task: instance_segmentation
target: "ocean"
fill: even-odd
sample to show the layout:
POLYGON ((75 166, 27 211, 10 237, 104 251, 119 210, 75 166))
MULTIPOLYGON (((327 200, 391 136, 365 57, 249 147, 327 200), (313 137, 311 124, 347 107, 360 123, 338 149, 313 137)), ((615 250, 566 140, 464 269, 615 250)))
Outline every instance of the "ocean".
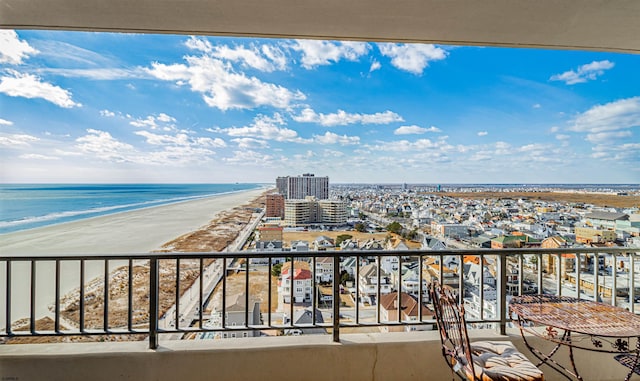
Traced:
POLYGON ((241 184, 0 184, 0 234, 8 233, 68 222, 126 211, 180 202, 240 191, 260 188, 260 184, 246 184, 241 184))

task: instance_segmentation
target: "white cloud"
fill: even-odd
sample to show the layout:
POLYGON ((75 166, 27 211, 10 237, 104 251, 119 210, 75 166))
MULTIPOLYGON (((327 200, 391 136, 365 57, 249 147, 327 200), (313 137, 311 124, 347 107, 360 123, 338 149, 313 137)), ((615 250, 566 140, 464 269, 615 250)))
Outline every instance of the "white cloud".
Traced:
POLYGON ((308 142, 299 137, 296 131, 281 126, 286 125, 284 118, 276 112, 273 117, 263 115, 259 115, 254 118, 254 122, 248 126, 241 127, 219 128, 211 131, 215 132, 222 133, 235 137, 249 137, 258 139, 304 143, 308 142))
POLYGON ((587 135, 586 140, 592 143, 597 144, 602 144, 611 143, 618 139, 625 138, 633 136, 630 130, 626 130, 624 131, 611 131, 595 133, 587 135))
POLYGON ((372 146, 367 145, 367 147, 373 151, 381 151, 404 152, 414 151, 433 150, 437 150, 445 152, 456 149, 444 140, 440 139, 435 142, 429 139, 419 139, 415 141, 404 140, 385 142, 381 142, 372 146))
POLYGON ((20 65, 28 56, 37 54, 38 52, 35 48, 31 47, 26 41, 20 40, 16 32, 12 30, 0 30, 0 63, 4 63, 14 65, 20 65))
POLYGON ((0 135, 0 145, 8 148, 29 147, 31 142, 35 142, 41 140, 34 136, 23 134, 8 134, 4 135, 0 135))
POLYGON ((267 72, 271 72, 277 70, 285 70, 287 67, 287 59, 285 53, 277 46, 264 44, 260 45, 255 44, 251 44, 248 48, 243 45, 232 47, 223 44, 214 46, 205 38, 192 37, 184 43, 190 49, 205 53, 210 56, 234 62, 239 62, 244 66, 267 72))
POLYGON ((565 134, 558 134, 554 137, 558 140, 566 140, 570 139, 570 136, 565 134))
POLYGON ((383 43, 379 43, 378 46, 383 55, 391 58, 391 64, 396 68, 407 71, 414 74, 422 74, 425 68, 429 66, 429 62, 445 59, 448 54, 445 50, 430 44, 405 44, 383 43))
POLYGON ((211 55, 217 58, 228 60, 234 62, 240 62, 243 66, 252 68, 266 72, 272 72, 276 70, 285 70, 287 67, 287 62, 284 53, 277 47, 265 45, 259 48, 255 46, 248 48, 242 46, 230 47, 226 45, 218 45, 213 48, 211 55))
POLYGON ((225 162, 230 163, 237 165, 255 165, 266 166, 270 165, 274 161, 274 157, 270 155, 254 151, 248 150, 244 150, 240 151, 235 151, 232 157, 223 158, 222 160, 225 162))
POLYGON ((370 48, 369 44, 360 42, 335 42, 316 40, 295 40, 290 48, 295 51, 301 52, 302 56, 301 60, 303 68, 310 69, 320 65, 328 65, 332 63, 336 63, 343 59, 354 61, 358 60, 360 56, 367 54, 370 48))
POLYGON ((42 82, 40 78, 30 74, 22 74, 13 70, 8 71, 9 76, 4 76, 0 78, 0 93, 4 93, 13 97, 22 97, 31 99, 36 98, 40 98, 64 108, 80 107, 81 103, 77 103, 72 100, 72 95, 69 91, 46 82, 42 82))
POLYGON ((593 134, 608 131, 615 131, 640 126, 640 96, 620 100, 601 105, 595 106, 575 118, 574 123, 569 130, 580 132, 587 132, 593 134))
POLYGON ((144 128, 148 128, 152 130, 161 129, 165 131, 170 131, 176 129, 175 123, 176 119, 164 113, 161 113, 157 116, 150 115, 143 119, 139 118, 133 120, 128 123, 135 127, 144 128))
POLYGON ((561 74, 557 74, 550 77, 550 81, 562 81, 569 85, 586 82, 589 80, 594 80, 599 76, 603 75, 605 71, 613 68, 615 64, 607 60, 601 61, 594 61, 588 64, 583 65, 578 68, 577 71, 570 70, 561 74))
POLYGON ((535 104, 534 105, 533 103, 532 108, 537 109, 541 108, 542 106, 538 103, 535 104))
POLYGON ((269 147, 268 142, 263 140, 251 138, 233 138, 235 139, 231 139, 231 141, 237 144, 239 149, 240 148, 244 149, 263 148, 267 148, 269 147))
POLYGON ((560 127, 554 126, 549 129, 550 133, 555 133, 559 131, 560 129, 558 128, 560 127))
POLYGON ((19 156, 19 158, 23 159, 34 160, 57 160, 61 159, 59 157, 43 155, 41 154, 24 154, 19 156))
POLYGON ((230 65, 219 59, 207 56, 190 56, 186 58, 187 64, 176 64, 168 65, 157 63, 153 63, 151 68, 147 70, 149 74, 161 80, 172 81, 179 85, 188 83, 192 91, 201 93, 207 105, 223 110, 234 109, 251 109, 262 106, 269 106, 277 108, 291 108, 292 102, 306 99, 305 95, 299 91, 291 91, 281 86, 263 82, 255 77, 248 77, 243 73, 235 72, 230 65))
POLYGON ((156 134, 146 131, 136 131, 135 134, 146 138, 146 143, 153 145, 168 146, 191 147, 221 148, 227 146, 223 139, 217 138, 213 139, 204 137, 193 138, 184 133, 180 133, 173 135, 164 135, 156 134))
POLYGON ((105 109, 104 110, 100 110, 100 115, 104 117, 115 117, 115 113, 109 110, 105 109))
POLYGON ((76 146, 82 153, 94 156, 102 160, 120 162, 127 162, 131 161, 131 155, 135 153, 135 150, 133 146, 129 144, 121 142, 111 136, 112 135, 108 132, 92 129, 87 129, 87 135, 81 137, 76 140, 76 146))
POLYGON ((120 68, 101 68, 79 69, 44 68, 36 70, 40 74, 54 75, 72 78, 84 78, 92 80, 104 80, 108 81, 113 80, 132 79, 136 79, 140 78, 145 79, 150 78, 149 73, 143 68, 126 69, 120 68))
POLYGON ((314 141, 318 143, 327 145, 331 144, 350 145, 354 145, 359 144, 360 138, 356 136, 351 136, 343 135, 341 136, 337 134, 328 131, 323 135, 314 135, 314 141))
POLYGON ((487 136, 488 134, 488 132, 486 131, 479 131, 477 134, 477 135, 482 137, 483 136, 487 136))
POLYGON ((494 153, 498 155, 504 155, 511 154, 513 150, 512 149, 511 144, 501 141, 499 141, 495 143, 495 148, 494 153))
POLYGON ((388 110, 383 112, 372 114, 368 114, 348 113, 342 110, 338 110, 338 112, 329 114, 317 113, 308 107, 300 112, 300 114, 292 116, 295 121, 303 123, 317 123, 324 126, 342 126, 350 124, 388 124, 394 122, 403 121, 403 118, 394 112, 388 110))
POLYGON ((185 43, 186 46, 190 49, 207 53, 209 53, 213 50, 213 46, 211 44, 208 40, 204 38, 200 38, 193 36, 191 36, 185 43))
POLYGON ((374 60, 371 65, 370 68, 369 72, 372 72, 380 69, 381 67, 381 63, 376 60, 374 60))
POLYGON ((441 130, 434 126, 427 128, 420 127, 416 125, 413 125, 409 126, 402 126, 396 129, 394 132, 395 135, 419 134, 422 134, 428 132, 441 132, 441 130))
POLYGON ((0 118, 0 125, 5 125, 9 126, 13 125, 13 122, 11 121, 0 118))

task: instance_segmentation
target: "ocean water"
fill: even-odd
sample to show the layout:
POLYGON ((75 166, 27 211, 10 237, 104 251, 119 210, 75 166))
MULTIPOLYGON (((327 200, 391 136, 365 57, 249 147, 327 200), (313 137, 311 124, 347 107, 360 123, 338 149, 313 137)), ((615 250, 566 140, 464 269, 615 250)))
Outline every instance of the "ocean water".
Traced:
POLYGON ((0 234, 8 233, 126 211, 167 204, 258 188, 259 184, 0 184, 0 234))

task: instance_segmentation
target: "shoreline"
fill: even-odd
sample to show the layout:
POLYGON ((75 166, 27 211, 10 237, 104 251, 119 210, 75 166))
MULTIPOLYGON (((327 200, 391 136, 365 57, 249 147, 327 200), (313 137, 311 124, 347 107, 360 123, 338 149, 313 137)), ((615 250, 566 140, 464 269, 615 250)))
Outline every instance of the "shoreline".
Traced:
POLYGON ((220 213, 248 202, 262 194, 269 188, 260 188, 220 194, 198 199, 120 212, 37 228, 8 233, 0 235, 0 251, 3 255, 22 256, 38 256, 71 254, 84 255, 146 253, 161 249, 162 245, 178 237, 196 230, 209 223, 220 213))
MULTIPOLYGON (((63 255, 86 255, 147 253, 155 251, 162 251, 163 246, 184 236, 208 227, 220 216, 254 200, 266 192, 269 188, 257 188, 249 190, 217 195, 211 197, 128 211, 77 221, 2 235, 0 250, 3 256, 11 255, 15 257, 63 255)), ((29 316, 30 284, 30 267, 28 261, 12 263, 12 296, 11 319, 13 321, 29 316)), ((55 262, 46 261, 39 264, 36 269, 37 288, 35 317, 39 319, 49 314, 48 306, 54 301, 55 281, 55 262)), ((63 261, 61 265, 61 275, 60 294, 63 296, 79 286, 79 261, 63 261)), ((85 283, 89 281, 104 274, 104 262, 88 260, 86 264, 85 283)), ((5 282, 0 282, 0 295, 4 295, 6 288, 5 282)), ((119 261, 112 261, 109 266, 112 271, 118 266, 119 261)), ((0 324, 5 325, 5 315, 1 314, 0 324)), ((5 265, 0 265, 0 271, 4 272, 5 265)))

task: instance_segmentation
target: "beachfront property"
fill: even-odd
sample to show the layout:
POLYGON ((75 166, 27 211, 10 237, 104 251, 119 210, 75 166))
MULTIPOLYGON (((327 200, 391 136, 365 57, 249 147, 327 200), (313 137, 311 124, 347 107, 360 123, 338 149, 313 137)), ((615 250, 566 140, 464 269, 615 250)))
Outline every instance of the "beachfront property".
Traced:
MULTIPOLYGON (((540 7, 525 1, 489 3, 451 3, 444 6, 429 1, 416 5, 398 4, 391 13, 385 4, 368 4, 366 17, 352 17, 362 14, 362 4, 314 2, 313 6, 328 6, 330 11, 311 11, 306 7, 291 7, 286 4, 244 4, 236 2, 200 2, 191 7, 176 3, 156 4, 153 8, 142 2, 110 3, 105 7, 103 2, 89 0, 80 8, 75 3, 15 1, 3 8, 2 25, 26 27, 129 31, 133 32, 170 31, 190 33, 195 30, 211 33, 244 34, 271 36, 335 36, 341 38, 442 42, 463 41, 472 44, 590 49, 607 49, 638 52, 638 13, 632 2, 609 2, 587 3, 578 1, 559 4, 539 3, 540 7), (468 20, 464 23, 450 22, 461 19, 468 20)), ((341 345, 305 337, 299 341, 278 341, 265 348, 257 344, 217 343, 179 343, 163 342, 163 352, 152 352, 141 346, 110 344, 84 345, 75 351, 73 343, 60 350, 31 348, 25 352, 11 348, 14 353, 4 351, 0 360, 3 372, 10 372, 8 377, 24 379, 87 379, 87 374, 96 379, 119 379, 125 375, 130 378, 169 380, 180 378, 197 380, 210 378, 213 371, 219 379, 298 379, 305 374, 309 380, 338 379, 349 373, 351 380, 392 379, 415 379, 440 380, 450 377, 450 371, 440 360, 440 345, 437 336, 419 333, 417 337, 395 336, 381 340, 370 334, 364 339, 356 334, 341 345), (319 372, 308 371, 317 368, 319 364, 332 364, 319 372), (287 359, 287 372, 282 372, 282 359, 287 359)), ((622 379, 610 356, 587 355, 578 362, 589 376, 602 380, 622 379)), ((507 230, 513 221, 497 219, 490 222, 507 230)), ((504 311, 504 301, 498 296, 496 311, 504 311)), ((545 371, 547 380, 560 379, 552 372, 545 371)), ((447 208, 439 208, 440 218, 447 219, 447 208)), ((517 337, 502 334, 499 338, 517 341, 517 337)), ((443 266, 433 266, 433 274, 441 273, 443 266)), ((616 253, 603 248, 603 253, 616 253)))
POLYGON ((329 176, 317 177, 313 174, 308 173, 300 176, 290 176, 278 177, 276 180, 276 187, 278 191, 286 200, 295 199, 304 199, 307 197, 314 197, 318 200, 324 200, 329 198, 329 176))
POLYGON ((315 225, 325 225, 335 226, 347 224, 347 210, 345 202, 338 200, 318 200, 312 196, 308 196, 304 199, 289 199, 285 200, 284 225, 291 227, 295 227, 315 225))

